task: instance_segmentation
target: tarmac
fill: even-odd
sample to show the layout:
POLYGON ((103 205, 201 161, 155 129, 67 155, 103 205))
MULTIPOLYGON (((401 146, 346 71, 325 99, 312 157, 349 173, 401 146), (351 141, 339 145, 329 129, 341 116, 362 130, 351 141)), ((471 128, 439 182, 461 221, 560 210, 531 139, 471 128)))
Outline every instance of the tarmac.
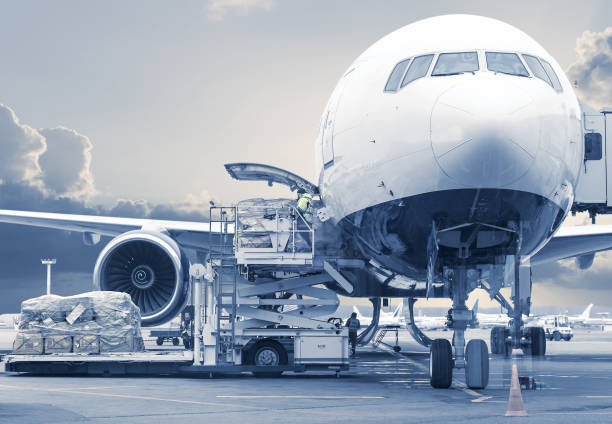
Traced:
MULTIPOLYGON (((289 374, 279 378, 263 379, 248 375, 216 378, 136 377, 45 377, 0 373, 0 423, 61 423, 82 422, 105 423, 191 423, 214 422, 251 424, 272 422, 319 423, 409 422, 414 423, 494 423, 508 421, 520 423, 612 423, 612 331, 604 332, 575 329, 573 341, 547 342, 547 356, 539 360, 525 357, 518 351, 510 358, 492 356, 490 364, 490 383, 486 390, 469 390, 463 383, 463 371, 456 371, 451 389, 433 389, 429 383, 427 350, 414 342, 406 331, 400 332, 401 353, 395 353, 386 346, 361 348, 350 369, 336 378, 333 373, 289 374), (534 377, 537 390, 523 390, 522 395, 527 417, 505 417, 513 362, 518 365, 519 375, 534 377)), ((14 332, 0 329, 0 350, 9 348, 14 332)), ((468 337, 489 340, 489 329, 468 330, 468 337)), ((430 337, 452 337, 452 332, 427 332, 430 337)), ((389 334, 384 342, 394 345, 394 337, 389 334)), ((149 340, 146 345, 154 348, 154 340, 149 340)))

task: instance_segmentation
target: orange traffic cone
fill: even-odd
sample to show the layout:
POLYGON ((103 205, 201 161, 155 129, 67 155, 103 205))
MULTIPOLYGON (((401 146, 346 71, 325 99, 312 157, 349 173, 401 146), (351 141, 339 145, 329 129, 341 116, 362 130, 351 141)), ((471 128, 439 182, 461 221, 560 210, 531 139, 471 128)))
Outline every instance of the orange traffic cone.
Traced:
POLYGON ((517 365, 513 363, 512 372, 510 392, 508 403, 508 408, 505 416, 528 416, 524 408, 522 398, 520 386, 518 376, 518 372, 517 365))

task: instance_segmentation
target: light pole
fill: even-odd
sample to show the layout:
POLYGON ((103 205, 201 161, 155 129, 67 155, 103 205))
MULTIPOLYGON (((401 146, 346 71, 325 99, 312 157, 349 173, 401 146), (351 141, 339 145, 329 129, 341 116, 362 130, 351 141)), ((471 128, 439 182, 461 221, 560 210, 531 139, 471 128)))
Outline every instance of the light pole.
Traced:
POLYGON ((42 264, 47 266, 47 283, 46 288, 47 286, 46 294, 49 295, 51 294, 51 265, 56 264, 56 259, 41 259, 42 264))

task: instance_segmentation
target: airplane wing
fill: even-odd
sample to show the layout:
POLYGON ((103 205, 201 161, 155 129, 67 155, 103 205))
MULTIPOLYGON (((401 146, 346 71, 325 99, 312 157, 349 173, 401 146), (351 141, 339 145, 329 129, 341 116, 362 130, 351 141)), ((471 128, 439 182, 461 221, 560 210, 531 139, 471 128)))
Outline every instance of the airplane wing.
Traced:
MULTIPOLYGON (((104 216, 82 215, 8 210, 0 210, 0 223, 9 223, 71 231, 114 237, 128 231, 148 228, 160 231, 167 231, 176 236, 181 235, 184 240, 179 240, 181 244, 193 247, 203 247, 199 242, 193 245, 194 238, 189 235, 199 235, 200 240, 203 233, 220 232, 220 223, 216 223, 184 221, 178 221, 132 218, 125 218, 104 216)), ((233 232, 233 228, 228 228, 229 232, 233 232)))
POLYGON ((531 264, 533 265, 595 253, 612 249, 612 226, 608 225, 590 225, 586 226, 566 227, 560 228, 550 241, 539 251, 531 257, 531 264))

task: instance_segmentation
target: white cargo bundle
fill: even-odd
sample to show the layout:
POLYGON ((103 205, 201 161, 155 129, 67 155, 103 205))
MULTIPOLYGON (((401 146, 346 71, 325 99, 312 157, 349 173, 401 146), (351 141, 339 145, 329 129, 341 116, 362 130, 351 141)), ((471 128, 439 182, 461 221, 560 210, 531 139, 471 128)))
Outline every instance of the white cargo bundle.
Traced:
POLYGON ((15 341, 13 354, 22 354, 43 353, 47 354, 75 352, 86 353, 142 351, 144 347, 140 330, 140 311, 128 294, 111 291, 95 291, 66 297, 54 295, 47 295, 22 302, 18 334, 15 341))

